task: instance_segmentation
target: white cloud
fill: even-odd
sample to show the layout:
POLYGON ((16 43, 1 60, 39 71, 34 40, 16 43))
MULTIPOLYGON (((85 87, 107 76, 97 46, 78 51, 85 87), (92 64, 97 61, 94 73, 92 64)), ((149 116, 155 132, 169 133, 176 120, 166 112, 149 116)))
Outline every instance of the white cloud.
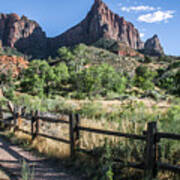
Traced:
POLYGON ((151 6, 145 6, 141 5, 143 6, 137 6, 125 7, 125 6, 120 9, 123 11, 129 12, 134 11, 138 12, 141 11, 151 11, 155 10, 155 8, 151 6))
POLYGON ((145 14, 138 17, 138 21, 149 23, 161 22, 162 21, 167 22, 169 18, 170 19, 174 17, 174 15, 175 11, 170 10, 166 11, 159 11, 161 10, 157 11, 153 13, 145 14))
POLYGON ((140 37, 142 38, 146 35, 144 33, 140 33, 140 37))

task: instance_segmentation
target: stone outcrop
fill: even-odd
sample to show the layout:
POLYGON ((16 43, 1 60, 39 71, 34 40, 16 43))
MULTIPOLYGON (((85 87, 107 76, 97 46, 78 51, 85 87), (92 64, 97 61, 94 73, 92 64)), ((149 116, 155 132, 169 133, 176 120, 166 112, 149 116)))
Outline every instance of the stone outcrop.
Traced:
POLYGON ((24 53, 29 54, 35 56, 41 56, 44 54, 47 44, 46 45, 47 39, 45 33, 44 33, 39 25, 34 21, 30 20, 26 17, 24 16, 20 17, 16 14, 0 14, 0 44, 3 46, 7 46, 12 48, 16 48, 20 51, 24 53))
POLYGON ((138 31, 134 26, 132 23, 128 22, 122 17, 120 17, 109 9, 105 3, 100 0, 95 0, 95 1, 90 11, 84 20, 80 23, 74 27, 70 29, 61 35, 51 39, 49 39, 50 49, 56 49, 57 47, 64 46, 71 46, 80 43, 91 44, 97 41, 102 38, 112 39, 118 41, 123 42, 125 45, 130 47, 134 49, 142 49, 144 45, 140 38, 139 32, 138 31))
POLYGON ((4 56, 0 56, 0 73, 5 73, 9 71, 7 70, 11 70, 13 74, 13 76, 14 76, 18 75, 21 70, 28 67, 28 61, 27 61, 22 57, 13 56, 9 56, 3 55, 4 56))
POLYGON ((97 41, 93 45, 100 48, 106 49, 114 53, 119 55, 120 56, 126 56, 135 57, 139 57, 143 58, 145 56, 134 49, 130 47, 119 41, 116 41, 116 40, 101 38, 103 39, 101 39, 97 41))
POLYGON ((156 56, 160 56, 164 54, 164 51, 162 47, 159 39, 157 35, 154 35, 154 36, 146 41, 144 47, 144 53, 149 55, 156 56))

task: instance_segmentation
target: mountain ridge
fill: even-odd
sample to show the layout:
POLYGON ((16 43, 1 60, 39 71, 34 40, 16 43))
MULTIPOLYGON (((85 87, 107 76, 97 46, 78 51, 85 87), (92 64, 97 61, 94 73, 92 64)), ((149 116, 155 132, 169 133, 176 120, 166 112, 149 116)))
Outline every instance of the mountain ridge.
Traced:
MULTIPOLYGON (((63 33, 57 36, 52 38, 48 38, 45 33, 40 26, 36 21, 30 20, 25 16, 19 17, 16 13, 10 14, 0 14, 0 44, 3 46, 8 46, 12 48, 16 48, 17 50, 33 57, 43 58, 53 54, 59 47, 66 46, 73 46, 77 44, 82 43, 90 45, 103 38, 110 39, 121 42, 126 46, 136 50, 143 50, 146 43, 142 42, 139 31, 136 29, 132 23, 125 20, 124 17, 120 17, 119 15, 112 12, 105 3, 101 0, 95 0, 90 10, 85 18, 78 24, 69 29, 63 33)), ((152 47, 148 46, 149 50, 159 52, 155 55, 162 55, 163 49, 157 36, 157 38, 153 42, 148 44, 152 47)), ((117 54, 122 54, 127 55, 122 52, 117 54)), ((150 52, 145 50, 141 52, 150 52)))

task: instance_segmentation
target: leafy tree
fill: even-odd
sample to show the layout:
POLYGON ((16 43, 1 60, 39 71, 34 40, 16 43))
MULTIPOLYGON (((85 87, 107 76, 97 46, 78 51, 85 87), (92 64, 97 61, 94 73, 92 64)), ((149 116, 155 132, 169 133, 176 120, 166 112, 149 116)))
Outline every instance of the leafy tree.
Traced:
POLYGON ((33 95, 37 95, 42 97, 44 95, 48 96, 49 95, 54 91, 60 89, 58 89, 61 85, 62 80, 66 80, 68 77, 68 70, 66 65, 62 63, 60 64, 56 67, 52 67, 45 61, 39 60, 35 60, 30 63, 28 68, 24 70, 24 71, 21 76, 23 77, 20 84, 23 91, 26 92, 27 92, 33 95))
POLYGON ((144 66, 140 65, 142 66, 137 67, 136 72, 135 78, 134 79, 134 83, 136 86, 141 88, 145 90, 149 90, 154 89, 154 83, 153 81, 155 77, 157 74, 157 72, 151 71, 148 67, 144 66))
POLYGON ((7 70, 6 72, 0 73, 0 87, 3 91, 3 93, 7 98, 12 100, 14 97, 14 92, 16 88, 15 84, 16 80, 16 77, 13 77, 13 74, 11 70, 7 70))
POLYGON ((80 71, 87 62, 87 61, 85 57, 86 51, 86 46, 84 44, 80 44, 71 49, 67 47, 62 47, 58 49, 58 54, 61 59, 62 57, 62 61, 64 61, 67 65, 68 66, 71 73, 72 73, 80 71))
POLYGON ((96 66, 92 66, 88 68, 84 69, 78 73, 74 75, 72 82, 73 84, 73 88, 79 91, 79 92, 88 94, 89 96, 98 95, 96 94, 106 95, 108 91, 114 91, 120 93, 122 93, 126 87, 126 83, 127 81, 125 77, 119 74, 115 71, 113 67, 112 67, 107 64, 101 64, 103 65, 96 66))
POLYGON ((69 73, 68 68, 65 63, 59 63, 58 65, 53 67, 53 71, 55 75, 54 84, 54 88, 57 90, 61 90, 63 84, 67 82, 69 78, 69 73))

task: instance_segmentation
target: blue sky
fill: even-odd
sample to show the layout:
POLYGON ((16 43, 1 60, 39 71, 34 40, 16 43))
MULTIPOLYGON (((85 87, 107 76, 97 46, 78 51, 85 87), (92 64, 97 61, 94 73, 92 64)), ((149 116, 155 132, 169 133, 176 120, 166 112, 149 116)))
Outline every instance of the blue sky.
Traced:
MULTIPOLYGON (((142 36, 142 40, 146 40, 156 34, 158 35, 166 53, 174 55, 180 55, 180 14, 180 4, 179 0, 103 0, 109 6, 111 10, 120 15, 125 17, 125 19, 133 23, 139 30, 142 36)), ((29 18, 37 21, 41 26, 48 36, 51 37, 58 35, 65 31, 69 28, 78 23, 85 17, 87 13, 90 9, 92 5, 94 0, 31 0, 27 1, 23 0, 0 0, 0 13, 10 13, 14 12, 21 16, 23 14, 29 18)))

